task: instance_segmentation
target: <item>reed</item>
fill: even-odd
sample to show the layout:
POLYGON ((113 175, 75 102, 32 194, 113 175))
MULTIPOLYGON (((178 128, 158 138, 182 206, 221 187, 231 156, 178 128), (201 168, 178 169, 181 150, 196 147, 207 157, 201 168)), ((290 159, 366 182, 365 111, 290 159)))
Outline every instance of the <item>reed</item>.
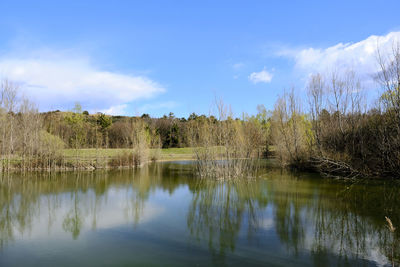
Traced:
POLYGON ((202 120, 192 121, 190 126, 188 135, 191 141, 196 161, 196 169, 199 176, 204 178, 227 179, 233 179, 243 177, 254 177, 259 166, 258 161, 260 155, 259 150, 263 147, 262 128, 254 126, 252 121, 238 120, 234 120, 230 107, 226 106, 222 101, 216 101, 217 116, 211 116, 202 120))

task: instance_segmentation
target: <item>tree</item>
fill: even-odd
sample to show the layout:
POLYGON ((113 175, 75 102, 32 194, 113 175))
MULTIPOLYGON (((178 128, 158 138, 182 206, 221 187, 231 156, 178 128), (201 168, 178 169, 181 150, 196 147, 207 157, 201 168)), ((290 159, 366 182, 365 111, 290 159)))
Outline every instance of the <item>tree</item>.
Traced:
POLYGON ((274 146, 282 165, 288 165, 296 167, 303 167, 308 164, 310 156, 310 146, 312 138, 311 125, 305 114, 304 114, 300 104, 300 99, 295 95, 294 87, 289 93, 285 92, 283 96, 279 97, 275 105, 272 120, 272 139, 274 146))
POLYGON ((82 112, 82 108, 80 104, 76 103, 72 111, 67 113, 65 116, 65 119, 67 123, 71 128, 73 133, 71 142, 73 145, 74 150, 75 148, 75 156, 76 164, 78 167, 79 155, 79 148, 84 144, 85 138, 85 130, 84 126, 85 118, 82 112))
POLYGON ((111 117, 108 116, 103 113, 99 113, 96 120, 97 124, 100 128, 100 130, 103 136, 105 144, 105 147, 108 148, 108 142, 109 144, 108 135, 108 130, 111 125, 112 125, 112 121, 111 117))

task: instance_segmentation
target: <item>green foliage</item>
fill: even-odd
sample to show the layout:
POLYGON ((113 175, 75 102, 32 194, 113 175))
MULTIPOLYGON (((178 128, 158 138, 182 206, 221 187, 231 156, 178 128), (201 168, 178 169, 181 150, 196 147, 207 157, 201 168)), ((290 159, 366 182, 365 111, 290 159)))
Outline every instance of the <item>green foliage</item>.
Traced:
POLYGON ((112 119, 111 117, 106 115, 102 113, 100 113, 97 117, 96 123, 100 126, 100 128, 103 132, 107 129, 112 125, 112 119))
POLYGON ((76 103, 74 108, 71 112, 67 112, 64 117, 66 122, 71 128, 73 134, 71 137, 70 141, 73 145, 73 147, 77 149, 81 147, 84 143, 85 137, 85 129, 84 127, 85 117, 82 112, 82 108, 80 104, 76 103))
POLYGON ((40 133, 40 145, 43 151, 47 151, 51 153, 60 153, 65 146, 65 144, 61 138, 57 136, 51 134, 44 130, 41 130, 40 133))

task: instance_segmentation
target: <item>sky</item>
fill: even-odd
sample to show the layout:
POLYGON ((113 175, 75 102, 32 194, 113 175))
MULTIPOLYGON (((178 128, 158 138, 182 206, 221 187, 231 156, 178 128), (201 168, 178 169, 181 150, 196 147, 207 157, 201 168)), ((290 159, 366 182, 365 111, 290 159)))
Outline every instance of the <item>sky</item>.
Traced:
POLYGON ((388 51, 400 37, 400 21, 398 17, 400 1, 284 1, 154 1, 150 0, 142 1, 39 1, 0 0, 0 78, 6 78, 19 84, 22 94, 36 102, 41 111, 56 110, 71 110, 77 101, 89 112, 102 112, 114 115, 140 115, 145 112, 156 118, 172 111, 177 117, 186 117, 193 112, 200 114, 209 114, 215 99, 222 99, 231 106, 235 114, 247 113, 254 114, 258 104, 263 104, 268 109, 272 109, 277 98, 284 90, 295 86, 303 95, 307 79, 311 73, 329 71, 332 67, 349 68, 356 70, 366 83, 365 87, 374 95, 377 89, 372 81, 367 81, 377 69, 376 50, 378 43, 383 51, 388 51))

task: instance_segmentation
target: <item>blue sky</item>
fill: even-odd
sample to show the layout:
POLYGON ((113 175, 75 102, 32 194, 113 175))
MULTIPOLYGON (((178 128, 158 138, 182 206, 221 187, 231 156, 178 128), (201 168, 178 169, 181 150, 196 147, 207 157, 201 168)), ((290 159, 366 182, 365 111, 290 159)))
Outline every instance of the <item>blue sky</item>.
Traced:
POLYGON ((0 0, 0 75, 19 82, 23 92, 37 102, 41 110, 57 109, 69 110, 77 100, 89 111, 102 111, 107 113, 132 115, 148 113, 154 116, 161 116, 172 111, 178 116, 187 116, 192 112, 208 114, 215 96, 230 104, 237 115, 242 112, 255 113, 257 104, 263 104, 271 110, 277 97, 285 89, 295 85, 301 91, 309 74, 318 71, 324 72, 332 65, 350 65, 366 75, 375 70, 373 59, 377 40, 385 47, 397 40, 400 35, 400 23, 398 16, 400 1, 203 1, 12 1, 0 0))

